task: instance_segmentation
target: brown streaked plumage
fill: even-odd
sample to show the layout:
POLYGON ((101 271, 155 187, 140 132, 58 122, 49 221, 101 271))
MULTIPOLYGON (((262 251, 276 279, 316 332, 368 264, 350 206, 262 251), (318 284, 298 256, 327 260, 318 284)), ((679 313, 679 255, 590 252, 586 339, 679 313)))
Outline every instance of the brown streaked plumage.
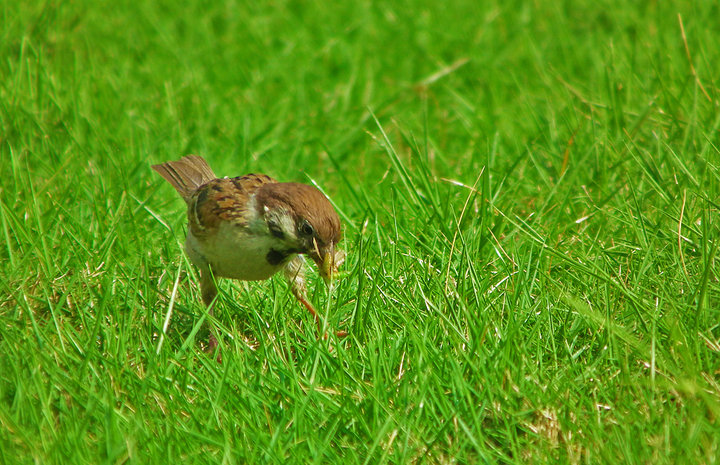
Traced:
MULTIPOLYGON (((335 247, 342 236, 339 217, 326 197, 314 187, 296 183, 280 183, 265 174, 253 174, 232 178, 217 178, 205 160, 197 155, 190 155, 177 160, 151 166, 175 188, 187 204, 189 224, 185 250, 193 263, 200 269, 202 297, 206 305, 211 306, 217 294, 214 278, 222 277, 243 280, 263 280, 282 270, 290 283, 293 294, 311 313, 320 325, 317 313, 306 297, 305 279, 302 255, 308 255, 318 266, 321 275, 328 281, 342 263, 345 255, 335 247)), ((210 345, 214 348, 218 343, 212 335, 210 345)))

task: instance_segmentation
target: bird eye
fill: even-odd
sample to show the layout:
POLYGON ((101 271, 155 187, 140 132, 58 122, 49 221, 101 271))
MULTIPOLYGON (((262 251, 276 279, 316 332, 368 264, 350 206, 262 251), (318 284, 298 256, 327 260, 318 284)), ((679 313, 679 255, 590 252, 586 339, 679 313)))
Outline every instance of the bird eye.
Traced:
POLYGON ((299 230, 302 235, 307 236, 311 236, 314 234, 314 230, 312 226, 307 220, 303 220, 303 221, 300 226, 299 230))

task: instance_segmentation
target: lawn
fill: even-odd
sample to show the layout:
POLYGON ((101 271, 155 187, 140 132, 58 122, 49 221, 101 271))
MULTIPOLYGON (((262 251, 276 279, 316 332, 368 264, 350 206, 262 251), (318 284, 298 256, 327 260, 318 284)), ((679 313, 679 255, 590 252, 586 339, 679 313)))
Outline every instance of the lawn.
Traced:
POLYGON ((720 462, 720 24, 720 4, 710 1, 412 1, 136 2, 0 0, 0 463, 173 463, 424 464, 627 463, 710 464, 720 462), (251 283, 223 281, 214 318, 202 306, 195 270, 183 254, 186 219, 183 200, 149 166, 191 153, 203 155, 220 176, 262 172, 281 180, 315 184, 330 196, 342 219, 347 257, 342 276, 329 290, 313 270, 310 295, 330 327, 348 330, 349 337, 320 339, 312 319, 294 299, 282 277, 251 283), (203 350, 209 321, 221 334, 222 363, 203 350))

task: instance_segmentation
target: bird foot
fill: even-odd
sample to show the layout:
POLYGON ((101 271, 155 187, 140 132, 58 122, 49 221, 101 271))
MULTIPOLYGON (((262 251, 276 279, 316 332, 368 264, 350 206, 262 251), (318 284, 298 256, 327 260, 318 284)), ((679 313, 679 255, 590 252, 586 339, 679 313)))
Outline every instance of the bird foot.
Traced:
POLYGON ((216 353, 216 359, 218 363, 222 363, 221 350, 220 352, 218 341, 215 335, 211 332, 209 335, 207 348, 205 351, 209 354, 216 353))

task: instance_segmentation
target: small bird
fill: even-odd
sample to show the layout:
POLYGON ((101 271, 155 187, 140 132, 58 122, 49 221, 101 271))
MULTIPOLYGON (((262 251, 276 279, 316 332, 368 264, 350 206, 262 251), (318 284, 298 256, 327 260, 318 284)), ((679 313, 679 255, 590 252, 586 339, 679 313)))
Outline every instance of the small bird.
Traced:
MULTIPOLYGON (((192 263, 199 268, 202 299, 212 315, 212 305, 218 293, 214 278, 228 278, 248 281, 265 280, 282 270, 290 284, 292 293, 312 315, 321 329, 319 315, 307 298, 303 255, 309 256, 317 265, 321 276, 329 283, 346 256, 336 247, 341 237, 341 226, 339 217, 328 199, 315 187, 298 183, 281 183, 266 175, 252 174, 231 178, 218 178, 204 159, 195 155, 189 155, 178 160, 151 166, 174 187, 187 204, 188 228, 185 249, 192 263)), ((217 340, 211 332, 209 343, 211 349, 217 348, 217 340)))

